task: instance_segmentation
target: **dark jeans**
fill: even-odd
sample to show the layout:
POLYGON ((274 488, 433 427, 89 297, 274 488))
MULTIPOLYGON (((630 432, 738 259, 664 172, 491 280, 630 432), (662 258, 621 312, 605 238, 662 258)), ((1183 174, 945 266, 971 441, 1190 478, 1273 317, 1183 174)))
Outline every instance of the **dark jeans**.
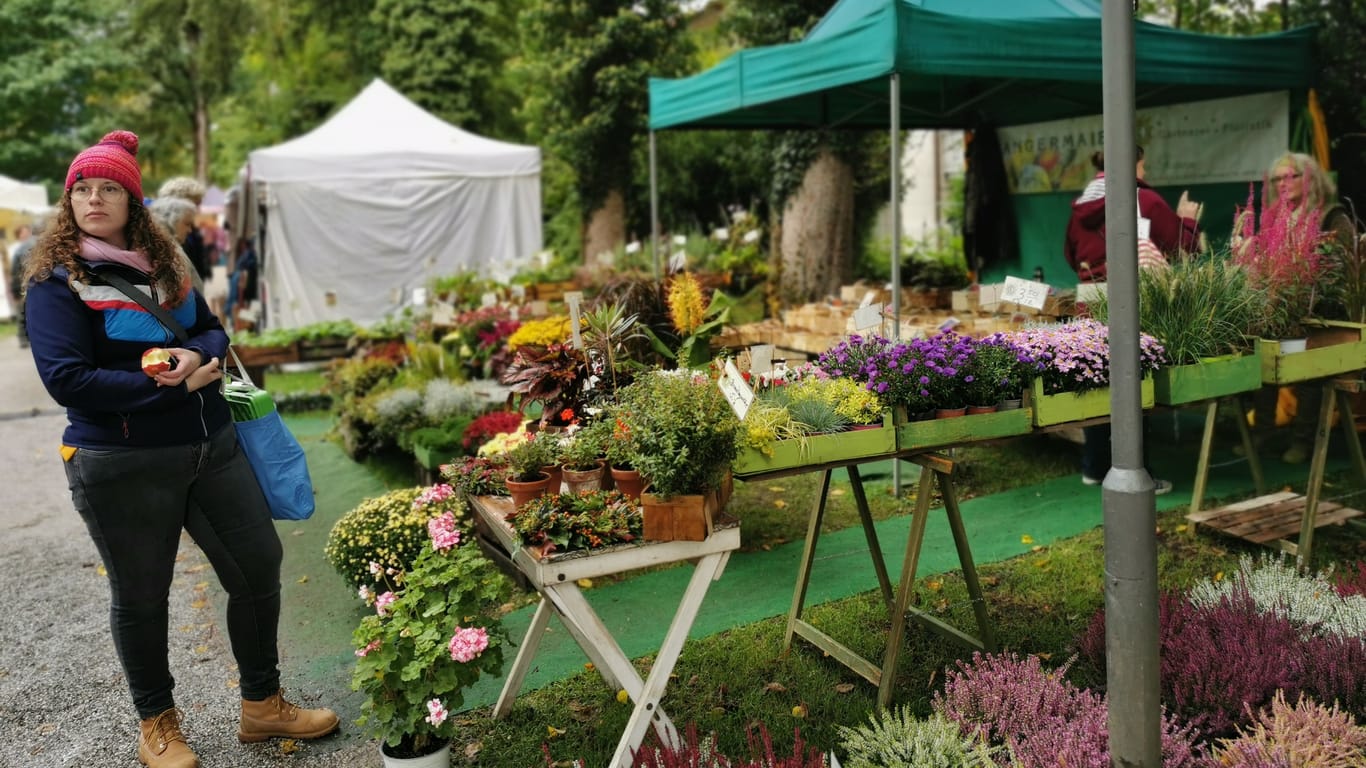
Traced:
POLYGON ((277 631, 280 609, 280 571, 282 547, 252 470, 238 447, 235 430, 230 424, 203 443, 174 447, 100 450, 80 449, 65 466, 75 508, 81 514, 105 566, 110 583, 112 636, 140 718, 149 718, 173 706, 174 681, 168 665, 168 597, 182 528, 188 532, 210 561, 228 595, 227 630, 240 675, 241 697, 260 701, 279 690, 277 631))

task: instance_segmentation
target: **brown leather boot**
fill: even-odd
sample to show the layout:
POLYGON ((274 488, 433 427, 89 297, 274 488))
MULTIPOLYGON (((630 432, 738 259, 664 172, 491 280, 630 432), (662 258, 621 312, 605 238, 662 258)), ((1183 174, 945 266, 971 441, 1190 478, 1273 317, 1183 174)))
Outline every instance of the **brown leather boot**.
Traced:
POLYGON ((197 768, 200 764, 195 754, 190 749, 180 728, 180 710, 173 708, 164 711, 154 717, 141 720, 138 748, 139 761, 150 768, 197 768))
POLYGON ((335 731, 339 725, 339 718, 332 710, 324 708, 316 709, 302 709, 286 700, 282 690, 262 701, 242 700, 242 712, 239 730, 239 740, 244 743, 258 742, 277 737, 299 739, 310 739, 325 736, 335 731))

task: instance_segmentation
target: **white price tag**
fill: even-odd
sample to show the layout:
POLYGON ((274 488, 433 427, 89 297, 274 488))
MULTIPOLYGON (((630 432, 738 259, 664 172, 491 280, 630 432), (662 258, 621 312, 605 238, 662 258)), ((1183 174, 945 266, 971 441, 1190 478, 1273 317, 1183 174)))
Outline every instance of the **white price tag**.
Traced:
POLYGON ((481 306, 486 308, 496 305, 497 301, 497 295, 493 292, 484 292, 481 296, 481 306))
POLYGON ((526 297, 526 289, 525 285, 519 284, 510 285, 511 296, 519 303, 525 302, 526 297))
POLYGON ((421 307, 426 305, 427 301, 427 289, 424 287, 421 287, 412 289, 412 302, 414 306, 421 307))
POLYGON ((718 386, 739 419, 743 421, 755 396, 733 361, 727 360, 724 373, 718 380, 718 386))
POLYGON ((1008 276, 1005 281, 1005 286, 1000 297, 1001 301, 1007 301, 1030 307, 1038 310, 1042 310, 1047 300, 1049 287, 1046 283, 1021 279, 1013 276, 1008 276))
POLYGON ((668 268, 668 272, 672 273, 681 272, 686 268, 687 262, 687 254, 683 251, 677 251, 669 258, 668 268))
POLYGON ((750 369, 753 375, 761 375, 769 372, 772 367, 773 355, 776 346, 770 344, 750 346, 750 369))
POLYGON ((869 291, 865 293, 859 307, 866 307, 872 304, 876 296, 875 291, 869 291))
POLYGON ((444 302, 438 302, 433 306, 432 323, 439 326, 452 324, 455 318, 455 313, 454 308, 451 304, 444 302))
POLYGON ((574 348, 582 350, 584 346, 580 326, 580 307, 583 295, 581 291, 573 291, 564 293, 564 300, 568 307, 574 348))
POLYGON ((1137 238, 1141 240, 1144 239, 1150 239, 1151 227, 1151 220, 1140 216, 1137 220, 1137 238))
POLYGON ((955 317, 950 316, 938 325, 938 330, 941 332, 946 332, 951 330, 961 324, 961 321, 955 317))
POLYGON ((883 305, 879 304, 865 304, 857 309, 853 314, 853 323, 855 329, 860 331, 881 325, 883 305))

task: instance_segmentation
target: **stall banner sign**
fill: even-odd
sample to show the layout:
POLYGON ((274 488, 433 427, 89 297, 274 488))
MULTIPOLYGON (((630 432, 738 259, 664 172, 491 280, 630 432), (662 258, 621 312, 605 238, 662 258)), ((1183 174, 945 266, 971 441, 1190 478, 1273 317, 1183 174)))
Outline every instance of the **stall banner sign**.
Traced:
MULTIPOLYGON (((1269 163, 1284 152, 1289 140, 1289 93, 1281 91, 1136 110, 1135 123, 1137 143, 1145 148, 1146 181, 1153 186, 1174 186, 1261 180, 1269 163)), ((1081 190, 1095 175, 1089 159, 1094 151, 1103 149, 1104 136, 1102 115, 998 128, 1010 192, 1015 195, 1081 190)))

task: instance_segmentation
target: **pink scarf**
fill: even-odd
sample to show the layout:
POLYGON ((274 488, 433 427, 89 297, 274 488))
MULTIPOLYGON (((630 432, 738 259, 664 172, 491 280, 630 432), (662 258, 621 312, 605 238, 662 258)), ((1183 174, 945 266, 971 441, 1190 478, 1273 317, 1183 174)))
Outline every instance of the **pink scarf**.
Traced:
POLYGON ((81 240, 81 256, 88 261, 100 263, 116 263, 136 269, 146 274, 151 274, 153 270, 150 260, 144 252, 120 249, 100 239, 83 236, 81 240))

